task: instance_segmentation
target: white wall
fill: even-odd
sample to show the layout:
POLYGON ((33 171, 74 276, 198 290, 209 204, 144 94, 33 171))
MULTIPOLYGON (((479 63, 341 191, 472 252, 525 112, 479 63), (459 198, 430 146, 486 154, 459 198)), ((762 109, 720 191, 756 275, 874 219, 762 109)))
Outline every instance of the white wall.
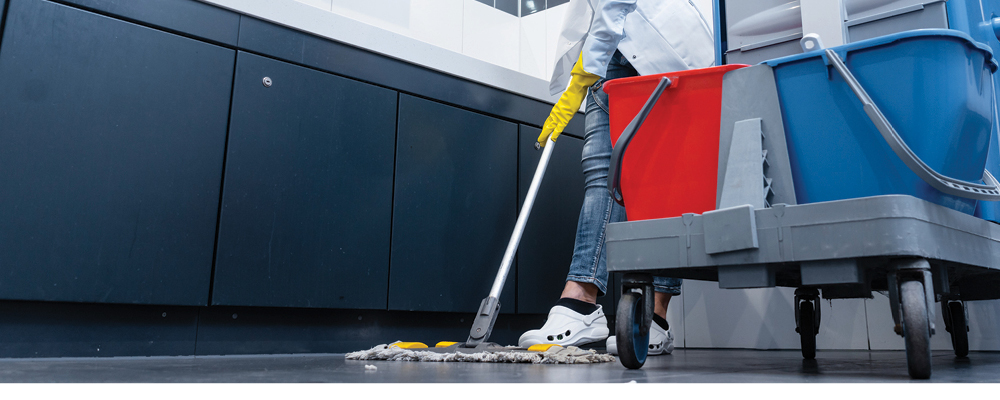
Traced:
MULTIPOLYGON (((473 0, 368 0, 359 2, 354 0, 296 0, 296 1, 386 30, 412 38, 534 77, 546 80, 550 79, 555 57, 555 47, 565 15, 567 3, 520 18, 473 0)), ((693 0, 708 20, 712 18, 712 0, 693 0)))
MULTIPOLYGON (((684 332, 677 335, 677 347, 713 348, 800 349, 800 338, 794 330, 793 288, 742 289, 719 289, 717 283, 687 280, 683 284, 683 295, 678 298, 682 310, 674 310, 676 302, 672 301, 668 319, 672 326, 682 327, 684 332)), ((903 338, 895 334, 888 298, 876 292, 873 299, 821 300, 821 328, 817 340, 817 349, 901 350, 905 348, 903 338)), ((967 302, 970 350, 1000 351, 1000 300, 967 302)), ((932 350, 952 351, 950 336, 945 330, 939 302, 935 306, 936 331, 931 340, 932 350)))
POLYGON ((369 0, 361 2, 350 0, 295 0, 321 10, 342 16, 388 31, 398 34, 540 79, 549 80, 554 57, 554 44, 558 36, 566 9, 565 4, 520 18, 473 0, 369 0))
MULTIPOLYGON (((467 45, 466 27, 503 25, 511 17, 498 9, 484 21, 466 18, 466 11, 488 6, 469 0, 367 0, 363 2, 343 0, 197 0, 348 45, 365 49, 372 52, 545 102, 553 103, 559 98, 549 93, 547 80, 518 71, 520 60, 509 61, 520 54, 518 29, 508 29, 504 39, 487 37, 499 50, 492 52, 481 51, 482 45, 467 45), (466 50, 473 52, 487 61, 465 54, 466 50), (493 57, 497 54, 505 55, 503 59, 493 57)), ((478 43, 475 38, 470 38, 469 43, 478 43)))

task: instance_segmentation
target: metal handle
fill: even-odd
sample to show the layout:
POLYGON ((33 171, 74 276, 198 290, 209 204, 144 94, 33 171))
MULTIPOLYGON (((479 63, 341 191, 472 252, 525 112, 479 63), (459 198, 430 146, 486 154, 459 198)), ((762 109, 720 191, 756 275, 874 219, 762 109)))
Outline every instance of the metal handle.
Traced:
POLYGON ((466 347, 474 347, 483 343, 488 340, 499 312, 499 298, 524 231, 525 227, 555 146, 556 142, 550 138, 545 146, 523 204, 494 282, 489 295, 482 301, 480 309, 475 319, 466 343, 466 347))
POLYGON ((639 112, 620 135, 612 153, 609 174, 608 189, 613 199, 618 203, 624 206, 624 201, 620 190, 621 170, 621 166, 626 149, 628 145, 661 95, 672 83, 671 79, 663 77, 639 112))
POLYGON ((965 198, 990 201, 1000 201, 1000 183, 985 169, 982 178, 986 184, 972 183, 945 176, 937 172, 925 163, 909 148, 846 66, 838 54, 830 49, 826 49, 826 55, 835 68, 862 103, 865 112, 878 129, 882 136, 899 158, 919 177, 931 186, 944 193, 965 198))
POLYGON ((513 262, 513 258, 515 254, 537 195, 556 143, 550 138, 545 146, 534 175, 523 203, 511 237, 502 260, 500 268, 490 292, 490 296, 499 299, 506 277, 513 262))

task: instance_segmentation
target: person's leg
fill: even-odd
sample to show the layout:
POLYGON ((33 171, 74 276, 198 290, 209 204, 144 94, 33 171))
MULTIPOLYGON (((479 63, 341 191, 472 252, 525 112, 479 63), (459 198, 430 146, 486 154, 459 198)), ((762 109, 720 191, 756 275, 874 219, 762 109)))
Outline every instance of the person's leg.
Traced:
MULTIPOLYGON (((582 154, 582 164, 585 181, 585 196, 579 219, 573 258, 561 298, 568 298, 595 304, 598 297, 607 293, 608 274, 606 265, 605 232, 608 223, 626 221, 626 210, 613 200, 607 190, 607 177, 613 148, 610 138, 610 124, 608 95, 601 89, 606 80, 595 83, 587 99, 584 148, 582 154)), ((654 277, 654 288, 656 292, 655 313, 664 319, 671 295, 680 295, 681 279, 654 277)), ((613 79, 639 75, 620 54, 616 53, 608 70, 608 78, 613 79)))
POLYGON ((596 284, 568 280, 565 285, 560 297, 561 298, 568 298, 583 301, 588 303, 595 304, 600 293, 596 284))
POLYGON ((654 309, 654 313, 662 318, 666 319, 666 313, 667 307, 672 296, 680 295, 681 291, 681 279, 674 278, 654 277, 654 288, 655 294, 654 309))
MULTIPOLYGON (((610 125, 608 96, 601 88, 607 80, 639 75, 620 53, 616 53, 608 68, 607 79, 598 81, 589 91, 586 105, 584 146, 581 160, 585 181, 585 195, 579 218, 573 257, 568 275, 560 299, 550 312, 548 322, 540 329, 526 332, 518 342, 522 346, 540 343, 581 344, 600 340, 607 336, 606 319, 600 306, 596 305, 597 298, 607 293, 608 272, 606 267, 605 232, 608 223, 626 221, 625 209, 613 201, 607 190, 607 179, 612 149, 610 137, 610 125), (598 334, 588 337, 580 337, 585 332, 598 334), (603 331, 595 325, 604 325, 603 331)), ((672 295, 680 294, 680 279, 654 277, 656 324, 663 329, 651 337, 655 348, 652 354, 669 353, 673 347, 671 334, 665 320, 667 306, 672 295)))
POLYGON ((607 80, 639 75, 623 58, 620 53, 616 53, 609 65, 606 79, 598 81, 590 90, 587 100, 584 145, 581 157, 581 165, 584 173, 585 195, 579 218, 573 255, 563 292, 561 297, 579 300, 594 304, 598 297, 607 293, 608 272, 606 267, 605 232, 608 223, 619 222, 626 220, 625 209, 613 201, 607 190, 607 180, 611 154, 613 149, 610 137, 610 120, 607 94, 601 89, 607 80))
POLYGON ((607 320, 601 307, 596 304, 597 298, 606 293, 608 276, 604 246, 604 234, 607 223, 625 221, 624 209, 612 200, 607 190, 607 177, 611 153, 610 128, 606 94, 600 88, 607 79, 638 75, 617 52, 614 59, 609 65, 607 78, 597 82, 588 93, 585 117, 584 147, 581 156, 585 182, 584 202, 581 208, 573 256, 567 278, 560 299, 550 311, 548 318, 543 328, 529 331, 522 335, 519 341, 520 347, 541 343, 553 343, 563 345, 576 345, 601 341, 608 336, 607 320))
POLYGON ((654 314, 660 317, 665 319, 668 305, 672 295, 657 292, 655 293, 654 310, 654 314))

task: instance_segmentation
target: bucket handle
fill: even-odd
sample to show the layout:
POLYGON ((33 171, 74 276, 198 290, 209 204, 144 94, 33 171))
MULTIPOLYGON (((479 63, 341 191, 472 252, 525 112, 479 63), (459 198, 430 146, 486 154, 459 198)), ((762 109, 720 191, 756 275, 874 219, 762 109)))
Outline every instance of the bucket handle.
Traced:
POLYGON ((826 49, 826 56, 862 103, 865 112, 878 129, 884 139, 896 154, 914 173, 931 186, 944 193, 965 198, 989 201, 1000 201, 1000 185, 988 170, 984 170, 982 178, 985 184, 973 183, 945 176, 934 170, 920 159, 908 146, 902 139, 860 84, 846 66, 838 54, 831 49, 826 49))
POLYGON ((624 130, 620 136, 612 152, 609 174, 611 178, 608 182, 608 189, 613 199, 624 207, 624 202, 620 189, 621 171, 621 167, 625 151, 628 145, 661 95, 672 83, 671 79, 663 77, 639 112, 624 130))

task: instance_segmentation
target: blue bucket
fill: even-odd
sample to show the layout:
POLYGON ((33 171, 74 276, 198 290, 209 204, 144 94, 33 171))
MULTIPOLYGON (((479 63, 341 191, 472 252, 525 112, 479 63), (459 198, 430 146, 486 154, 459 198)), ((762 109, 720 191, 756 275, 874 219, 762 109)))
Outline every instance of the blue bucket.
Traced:
MULTIPOLYGON (((974 42, 967 34, 951 30, 917 30, 882 37, 833 48, 897 133, 899 137, 926 166, 940 174, 961 181, 982 184, 993 120, 993 89, 991 75, 998 67, 988 46, 974 42)), ((969 214, 976 210, 977 200, 940 191, 927 183, 900 159, 865 112, 859 98, 833 66, 824 51, 808 53, 766 61, 774 70, 784 124, 797 200, 800 204, 891 194, 910 195, 969 214)))
MULTIPOLYGON (((994 54, 1000 53, 1000 40, 992 23, 993 16, 1000 12, 1000 0, 984 0, 980 1, 972 0, 952 0, 947 2, 949 28, 964 32, 970 35, 975 41, 989 45, 994 54)), ((986 167, 994 176, 1000 175, 1000 146, 998 142, 1000 127, 997 123, 997 107, 994 103, 994 119, 993 130, 986 167)), ((979 201, 975 216, 995 222, 1000 223, 1000 201, 979 201)), ((1000 93, 1000 79, 994 76, 994 93, 1000 93)))

